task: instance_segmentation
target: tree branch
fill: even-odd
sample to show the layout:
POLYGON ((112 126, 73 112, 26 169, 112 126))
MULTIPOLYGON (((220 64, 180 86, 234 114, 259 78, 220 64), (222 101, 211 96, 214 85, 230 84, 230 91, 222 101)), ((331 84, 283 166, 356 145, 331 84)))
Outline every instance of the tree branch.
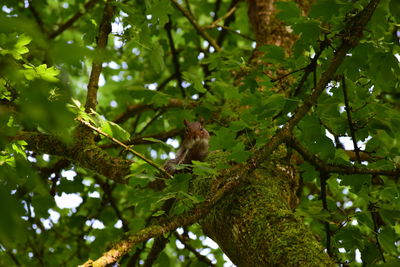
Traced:
MULTIPOLYGON (((129 118, 142 112, 154 109, 154 106, 150 104, 133 104, 135 105, 128 106, 126 110, 115 118, 113 122, 118 124, 124 122, 129 119, 129 118)), ((181 107, 192 108, 199 104, 195 101, 187 101, 180 99, 178 99, 172 98, 168 100, 169 103, 159 109, 166 109, 170 108, 181 107)))
POLYGON ((209 259, 205 256, 199 253, 194 247, 190 245, 189 240, 191 240, 186 237, 181 235, 179 235, 175 230, 174 234, 179 241, 184 245, 186 249, 193 253, 199 261, 203 262, 209 266, 213 267, 216 265, 212 263, 210 259, 209 259))
POLYGON ((42 154, 54 155, 69 159, 72 162, 80 166, 93 171, 119 183, 127 183, 127 179, 125 177, 130 174, 130 169, 131 161, 111 156, 94 144, 86 145, 79 142, 71 146, 64 144, 61 140, 54 136, 47 134, 35 132, 21 132, 12 139, 15 140, 25 140, 28 144, 27 149, 42 154))
POLYGON ((327 163, 320 159, 314 154, 309 152, 306 148, 302 146, 298 140, 293 137, 287 139, 287 144, 295 149, 305 160, 311 164, 318 170, 323 171, 329 173, 354 174, 362 174, 379 175, 383 175, 396 177, 400 176, 400 169, 388 170, 384 170, 374 169, 358 166, 351 165, 331 164, 327 163))
POLYGON ((85 267, 94 266, 99 267, 114 263, 118 261, 120 257, 124 255, 130 251, 132 247, 139 243, 158 236, 176 229, 176 228, 192 224, 207 214, 210 209, 226 194, 232 191, 236 187, 237 187, 240 181, 239 174, 228 181, 209 198, 205 202, 198 204, 190 211, 181 215, 174 217, 167 222, 161 225, 155 225, 147 227, 133 234, 126 236, 126 238, 114 244, 112 248, 95 261, 90 260, 79 266, 85 267))
POLYGON ((175 6, 189 21, 195 28, 203 38, 209 42, 209 44, 213 46, 218 53, 221 49, 220 47, 214 39, 198 24, 197 23, 194 17, 186 10, 175 0, 171 0, 171 1, 175 6))
MULTIPOLYGON (((105 51, 107 44, 108 36, 111 31, 111 24, 113 16, 114 16, 115 8, 116 7, 111 4, 111 0, 108 0, 106 4, 104 9, 102 21, 100 22, 99 31, 97 39, 97 45, 96 50, 99 56, 105 51)), ((90 114, 91 109, 95 110, 97 103, 97 95, 99 78, 102 70, 102 59, 95 59, 92 64, 92 68, 87 89, 88 89, 85 107, 85 111, 90 114)))
MULTIPOLYGON (((321 193, 320 197, 321 197, 322 206, 323 210, 329 213, 327 201, 327 186, 326 181, 327 181, 329 177, 329 173, 322 171, 320 171, 320 179, 321 193)), ((331 244, 331 236, 330 225, 328 221, 324 221, 326 236, 326 247, 328 255, 332 257, 331 244)))
POLYGON ((75 21, 76 21, 88 11, 96 4, 98 0, 89 0, 84 6, 84 12, 80 11, 79 11, 72 17, 67 21, 58 27, 58 29, 53 32, 49 34, 49 38, 52 39, 53 39, 59 35, 72 26, 75 21))

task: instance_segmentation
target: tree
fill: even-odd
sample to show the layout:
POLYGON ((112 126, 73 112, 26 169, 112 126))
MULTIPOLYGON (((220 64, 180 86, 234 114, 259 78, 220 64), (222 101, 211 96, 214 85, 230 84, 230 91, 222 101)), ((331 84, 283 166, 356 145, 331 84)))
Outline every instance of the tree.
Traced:
POLYGON ((68 266, 72 265, 101 266, 118 263, 123 266, 224 266, 223 251, 236 266, 354 266, 382 264, 388 266, 399 264, 400 243, 399 128, 399 30, 400 10, 396 0, 316 1, 230 0, 189 1, 163 0, 129 1, 13 1, 2 1, 0 16, 0 183, 0 262, 2 266, 68 266), (206 128, 212 134, 207 162, 192 162, 191 171, 170 176, 161 167, 175 148, 170 146, 183 138, 183 119, 196 120, 201 117, 206 120, 206 128), (75 207, 63 208, 59 202, 62 196, 74 196, 80 201, 75 207), (214 240, 220 248, 206 248, 205 235, 214 240), (160 180, 165 182, 164 190, 155 190, 151 185, 160 180), (171 208, 165 210, 165 203, 174 203, 171 208))

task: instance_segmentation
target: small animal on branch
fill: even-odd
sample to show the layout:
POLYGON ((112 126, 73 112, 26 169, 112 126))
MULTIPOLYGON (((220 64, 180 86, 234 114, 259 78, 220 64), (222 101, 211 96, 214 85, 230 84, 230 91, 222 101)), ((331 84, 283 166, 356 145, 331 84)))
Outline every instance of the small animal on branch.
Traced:
POLYGON ((164 167, 165 170, 172 175, 177 173, 177 166, 183 164, 192 164, 192 160, 199 161, 204 161, 208 153, 209 145, 208 143, 210 136, 208 132, 204 127, 204 119, 200 117, 199 121, 191 122, 184 120, 185 128, 186 130, 184 139, 178 150, 174 159, 170 159, 165 162, 164 167))

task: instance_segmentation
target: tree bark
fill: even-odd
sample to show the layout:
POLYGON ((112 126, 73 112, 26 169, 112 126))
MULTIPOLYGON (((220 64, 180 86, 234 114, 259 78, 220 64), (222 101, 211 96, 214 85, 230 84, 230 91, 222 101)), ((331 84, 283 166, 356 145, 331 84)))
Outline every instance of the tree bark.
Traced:
MULTIPOLYGON (((264 169, 258 169, 251 174, 249 179, 231 194, 223 199, 201 222, 204 233, 217 242, 226 255, 238 266, 333 266, 334 264, 328 255, 323 252, 323 247, 304 223, 293 211, 298 202, 296 192, 298 185, 298 178, 296 167, 284 153, 279 158, 268 163, 264 169)), ((290 55, 290 50, 296 39, 294 35, 290 34, 290 29, 276 18, 277 11, 272 0, 265 0, 261 1, 248 0, 248 14, 257 42, 257 47, 267 44, 282 46, 290 55)), ((195 191, 207 193, 210 185, 194 182, 195 191)), ((310 1, 302 1, 303 12, 307 12, 310 1)), ((255 59, 259 56, 256 51, 252 58, 255 59)), ((209 183, 215 184, 215 180, 209 183)), ((253 63, 258 61, 253 59, 253 63)))

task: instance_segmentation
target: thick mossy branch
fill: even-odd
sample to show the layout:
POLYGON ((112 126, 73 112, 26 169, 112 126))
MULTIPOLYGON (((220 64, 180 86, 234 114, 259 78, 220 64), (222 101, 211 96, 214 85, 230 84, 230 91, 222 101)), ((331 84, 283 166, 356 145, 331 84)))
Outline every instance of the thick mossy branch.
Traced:
POLYGON ((28 144, 28 149, 41 154, 47 154, 59 156, 65 156, 65 153, 68 149, 66 144, 65 144, 59 139, 53 135, 36 132, 21 132, 12 139, 17 140, 25 140, 28 144))
POLYGON ((27 148, 40 154, 46 154, 59 156, 63 157, 80 166, 86 168, 106 177, 120 183, 127 183, 127 179, 125 177, 130 174, 130 165, 133 161, 125 160, 120 158, 112 157, 92 142, 87 142, 84 137, 81 138, 77 137, 76 140, 80 140, 74 144, 68 145, 64 143, 59 139, 53 135, 35 132, 22 132, 13 139, 16 140, 25 140, 28 144, 27 148))
MULTIPOLYGON (((334 266, 328 255, 324 253, 321 244, 316 240, 308 227, 293 212, 291 206, 293 201, 291 195, 293 191, 293 181, 288 178, 287 168, 272 160, 268 163, 264 163, 263 168, 253 171, 245 166, 236 169, 242 176, 240 177, 241 183, 232 193, 224 198, 215 206, 211 209, 207 216, 200 221, 203 231, 210 237, 218 243, 221 248, 237 266, 283 266, 289 262, 297 266, 334 266), (254 251, 264 251, 267 253, 254 253, 254 251)), ((201 177, 194 180, 192 185, 194 193, 207 196, 210 189, 223 185, 226 178, 232 175, 232 170, 223 177, 216 177, 208 179, 201 177)), ((275 153, 272 158, 276 157, 275 153)))

